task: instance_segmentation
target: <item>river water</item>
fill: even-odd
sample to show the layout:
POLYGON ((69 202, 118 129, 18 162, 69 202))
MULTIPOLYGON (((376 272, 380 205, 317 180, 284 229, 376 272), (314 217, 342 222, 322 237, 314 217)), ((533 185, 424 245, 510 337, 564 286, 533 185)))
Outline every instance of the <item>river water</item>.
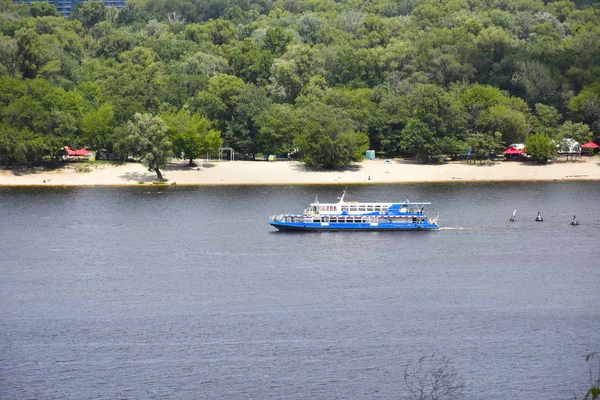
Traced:
POLYGON ((301 211, 318 193, 320 201, 334 201, 344 188, 333 186, 295 186, 76 188, 0 188, 0 399, 267 399, 377 399, 408 398, 404 377, 423 355, 447 359, 451 365, 443 367, 462 376, 464 399, 564 399, 581 398, 590 382, 584 355, 600 349, 600 263, 598 255, 600 182, 519 183, 349 186, 346 200, 369 201, 431 201, 425 214, 440 217, 440 232, 361 232, 279 233, 266 223, 270 214, 301 211), (538 210, 546 218, 541 224, 533 221, 538 210), (518 216, 514 224, 507 221, 515 208, 518 216), (581 225, 569 226, 575 213, 581 225))

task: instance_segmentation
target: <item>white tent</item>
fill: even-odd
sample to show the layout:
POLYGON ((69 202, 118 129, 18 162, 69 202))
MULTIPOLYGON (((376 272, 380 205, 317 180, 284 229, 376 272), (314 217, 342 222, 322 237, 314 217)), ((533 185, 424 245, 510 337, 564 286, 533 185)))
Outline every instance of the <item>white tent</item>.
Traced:
POLYGON ((580 143, 571 138, 564 138, 557 144, 557 148, 559 153, 580 153, 581 151, 581 147, 580 143))

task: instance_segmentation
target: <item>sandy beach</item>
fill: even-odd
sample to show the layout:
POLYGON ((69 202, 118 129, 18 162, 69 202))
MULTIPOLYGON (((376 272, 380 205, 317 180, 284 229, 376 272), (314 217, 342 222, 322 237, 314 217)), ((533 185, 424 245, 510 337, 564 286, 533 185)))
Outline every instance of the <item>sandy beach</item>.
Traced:
MULTIPOLYGON (((306 168, 302 162, 288 161, 267 162, 261 161, 215 161, 204 162, 202 170, 195 166, 190 168, 185 161, 173 160, 163 172, 168 184, 195 185, 289 185, 326 184, 363 184, 490 181, 543 181, 566 180, 600 180, 600 156, 583 158, 577 161, 562 161, 541 165, 517 162, 500 161, 486 165, 475 165, 462 162, 451 162, 439 165, 421 164, 405 160, 392 160, 390 164, 380 160, 366 160, 343 170, 327 171, 306 168)), ((76 167, 81 164, 72 163, 57 169, 48 169, 43 167, 0 169, 0 186, 56 185, 61 186, 87 186, 149 185, 156 180, 156 175, 137 163, 128 163, 120 165, 99 162, 90 164, 89 172, 78 172, 76 167)))

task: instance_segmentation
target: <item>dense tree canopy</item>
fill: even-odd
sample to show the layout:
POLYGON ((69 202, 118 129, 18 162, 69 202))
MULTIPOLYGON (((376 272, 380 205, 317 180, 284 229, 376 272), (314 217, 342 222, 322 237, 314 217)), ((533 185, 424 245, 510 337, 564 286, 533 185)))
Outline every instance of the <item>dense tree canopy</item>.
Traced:
POLYGON ((535 161, 539 163, 546 163, 548 159, 554 156, 557 152, 556 145, 550 138, 549 136, 542 134, 533 134, 528 137, 526 141, 526 146, 525 150, 528 155, 535 161))
POLYGON ((326 0, 254 1, 130 0, 128 9, 116 10, 96 1, 80 3, 69 18, 60 17, 53 5, 37 2, 30 5, 0 2, 0 158, 4 164, 34 163, 59 157, 64 145, 111 151, 122 155, 130 149, 129 121, 137 121, 136 114, 160 115, 166 123, 171 150, 190 159, 224 145, 252 158, 257 154, 294 153, 311 165, 336 166, 358 160, 366 147, 388 155, 405 154, 427 159, 443 154, 458 154, 471 147, 487 153, 538 134, 555 141, 565 138, 600 140, 600 7, 599 2, 562 0, 461 1, 419 0, 330 1, 326 0))

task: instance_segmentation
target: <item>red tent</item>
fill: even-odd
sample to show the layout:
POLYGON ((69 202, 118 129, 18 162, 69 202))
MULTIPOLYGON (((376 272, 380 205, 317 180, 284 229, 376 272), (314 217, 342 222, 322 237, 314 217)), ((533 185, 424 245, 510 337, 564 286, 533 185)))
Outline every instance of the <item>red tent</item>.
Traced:
POLYGON ((593 142, 589 142, 584 144, 580 147, 585 148, 596 148, 600 147, 599 145, 593 142))
POLYGON ((83 148, 81 149, 76 150, 72 150, 69 146, 65 146, 65 150, 67 151, 67 155, 76 157, 79 156, 88 156, 93 154, 94 153, 83 148))
POLYGON ((506 155, 517 154, 524 154, 524 151, 521 149, 516 149, 512 147, 509 147, 508 149, 504 151, 505 156, 506 155))

